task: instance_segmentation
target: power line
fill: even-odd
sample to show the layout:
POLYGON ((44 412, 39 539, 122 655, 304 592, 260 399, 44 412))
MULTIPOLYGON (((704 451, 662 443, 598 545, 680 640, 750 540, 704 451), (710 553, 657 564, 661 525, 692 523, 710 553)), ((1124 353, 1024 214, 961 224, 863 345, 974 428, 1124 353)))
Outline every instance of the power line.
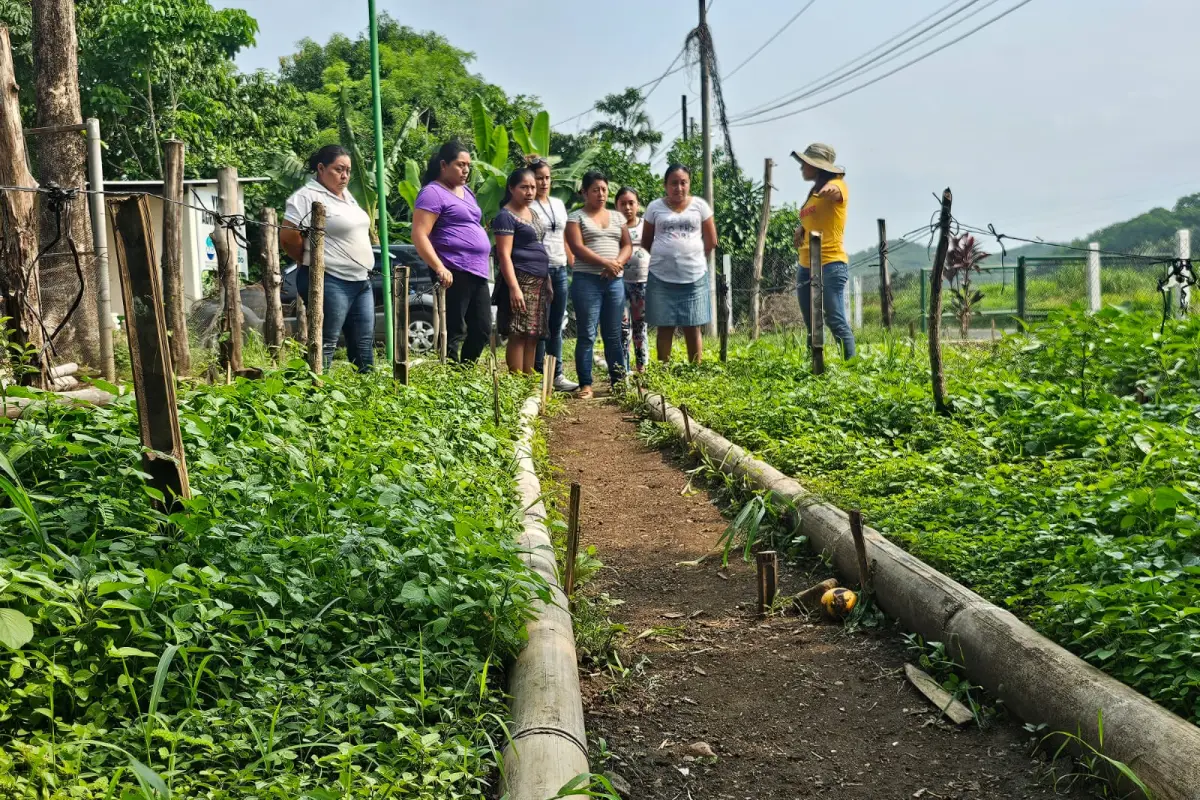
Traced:
MULTIPOLYGON (((679 60, 686 52, 686 48, 681 48, 673 60, 664 72, 658 77, 635 87, 633 87, 639 91, 653 85, 643 98, 644 101, 658 86, 666 77, 677 73, 687 68, 689 64, 685 63, 676 67, 679 60)), ((567 118, 555 124, 564 125, 595 111, 595 105, 592 106, 577 114, 567 118)))
POLYGON ((1032 0, 1022 0, 1019 3, 962 35, 883 74, 850 89, 811 105, 766 119, 736 123, 730 127, 747 127, 785 119, 825 105, 869 87, 958 43, 1032 2, 1032 0))
POLYGON ((809 0, 809 2, 805 5, 794 15, 777 31, 745 59, 728 73, 720 78, 723 81, 729 79, 756 57, 777 38, 814 4, 817 0, 809 0))
MULTIPOLYGON (((867 51, 820 76, 795 90, 787 92, 754 107, 739 115, 738 118, 744 118, 762 111, 767 110, 767 106, 792 97, 797 93, 802 92, 828 78, 850 68, 879 51, 953 6, 962 0, 952 0, 919 20, 908 27, 867 51)), ((934 27, 960 13, 964 9, 959 9, 934 23, 934 27)))

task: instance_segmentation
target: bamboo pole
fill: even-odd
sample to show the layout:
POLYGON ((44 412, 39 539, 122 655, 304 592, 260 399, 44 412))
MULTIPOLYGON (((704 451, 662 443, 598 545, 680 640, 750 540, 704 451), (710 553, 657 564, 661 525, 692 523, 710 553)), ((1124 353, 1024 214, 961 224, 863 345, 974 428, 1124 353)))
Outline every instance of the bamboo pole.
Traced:
POLYGON ((322 203, 314 202, 311 211, 310 253, 308 313, 308 357, 310 368, 315 375, 321 375, 323 371, 323 337, 324 309, 325 235, 326 209, 322 203))

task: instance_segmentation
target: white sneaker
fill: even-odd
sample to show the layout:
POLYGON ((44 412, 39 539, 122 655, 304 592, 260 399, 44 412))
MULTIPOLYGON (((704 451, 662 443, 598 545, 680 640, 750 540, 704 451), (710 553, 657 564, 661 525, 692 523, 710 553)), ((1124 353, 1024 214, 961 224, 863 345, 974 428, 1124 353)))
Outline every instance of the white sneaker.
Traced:
POLYGON ((566 378, 565 375, 561 375, 554 379, 553 385, 555 390, 560 392, 569 393, 576 391, 580 386, 576 383, 566 378))

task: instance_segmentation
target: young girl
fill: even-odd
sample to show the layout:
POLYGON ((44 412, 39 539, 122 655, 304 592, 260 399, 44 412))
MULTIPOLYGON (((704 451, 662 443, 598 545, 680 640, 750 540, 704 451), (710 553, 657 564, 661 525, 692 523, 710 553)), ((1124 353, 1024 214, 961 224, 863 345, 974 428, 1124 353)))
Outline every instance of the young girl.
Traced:
POLYGON ((628 305, 622 324, 622 352, 626 360, 627 372, 629 367, 628 356, 631 336, 634 346, 637 372, 644 372, 648 360, 647 327, 645 312, 645 296, 650 254, 639 246, 643 228, 643 221, 640 217, 640 204, 638 194, 632 187, 621 187, 616 196, 616 208, 625 217, 625 225, 629 232, 632 248, 632 255, 624 270, 625 292, 628 305))
POLYGON ((552 291, 549 281, 549 256, 542 242, 545 232, 542 222, 530 207, 536 194, 534 170, 522 166, 510 174, 502 207, 492 222, 492 227, 501 279, 497 281, 493 303, 497 306, 498 330, 509 338, 506 350, 506 361, 510 372, 529 374, 533 372, 537 346, 547 330, 547 320, 552 291))

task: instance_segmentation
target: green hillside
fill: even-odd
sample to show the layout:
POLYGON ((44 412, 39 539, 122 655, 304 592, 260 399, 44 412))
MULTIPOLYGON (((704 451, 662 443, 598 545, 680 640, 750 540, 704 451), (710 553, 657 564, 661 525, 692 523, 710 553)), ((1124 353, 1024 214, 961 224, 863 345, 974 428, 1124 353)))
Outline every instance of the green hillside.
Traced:
MULTIPOLYGON (((1070 242, 1073 246, 1086 247, 1088 242, 1098 242, 1102 250, 1138 254, 1171 255, 1175 253, 1175 235, 1178 230, 1186 228, 1193 231, 1193 240, 1200 229, 1200 193, 1180 197, 1172 209, 1155 208, 1128 220, 1107 226, 1070 242)), ((889 255, 893 273, 913 272, 931 266, 933 249, 927 247, 927 241, 918 241, 908 244, 899 240, 889 240, 889 255)), ((1063 250, 1051 246, 1034 244, 1017 247, 1009 246, 1007 250, 1008 261, 1013 264, 1018 257, 1042 257, 1067 254, 1063 250)), ((851 264, 878 264, 877 249, 869 248, 850 254, 851 264)), ((984 249, 996 256, 989 263, 999 263, 1000 249, 994 240, 982 236, 984 249)))

